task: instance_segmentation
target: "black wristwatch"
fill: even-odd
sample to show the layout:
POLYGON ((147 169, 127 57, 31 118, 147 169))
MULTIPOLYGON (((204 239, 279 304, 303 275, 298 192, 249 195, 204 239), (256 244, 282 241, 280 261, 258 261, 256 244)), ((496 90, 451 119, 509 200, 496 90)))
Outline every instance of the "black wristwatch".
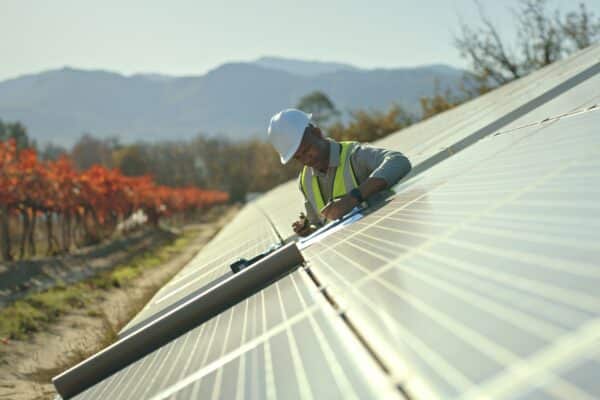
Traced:
POLYGON ((364 200, 360 191, 358 188, 353 188, 348 194, 356 199, 357 199, 358 204, 362 203, 364 200))

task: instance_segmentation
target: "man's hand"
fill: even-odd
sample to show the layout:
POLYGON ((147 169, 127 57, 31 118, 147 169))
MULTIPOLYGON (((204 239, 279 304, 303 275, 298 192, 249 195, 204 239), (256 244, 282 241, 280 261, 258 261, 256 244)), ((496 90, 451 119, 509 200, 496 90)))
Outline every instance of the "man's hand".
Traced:
POLYGON ((300 216, 299 220, 293 223, 292 226, 293 229, 296 234, 303 237, 307 236, 313 232, 314 232, 315 228, 311 226, 308 219, 305 215, 301 213, 300 216))
POLYGON ((352 196, 347 195, 331 201, 322 209, 320 210, 321 214, 331 221, 339 218, 351 211, 358 204, 358 200, 352 196))

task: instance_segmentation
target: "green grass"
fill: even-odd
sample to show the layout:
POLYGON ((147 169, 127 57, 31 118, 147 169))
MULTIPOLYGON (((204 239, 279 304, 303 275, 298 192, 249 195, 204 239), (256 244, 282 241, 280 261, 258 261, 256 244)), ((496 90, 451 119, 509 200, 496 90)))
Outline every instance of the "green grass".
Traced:
MULTIPOLYGON (((153 249, 135 257, 127 263, 117 266, 113 270, 104 272, 91 279, 71 285, 62 284, 43 292, 28 295, 22 299, 0 310, 0 338, 25 339, 31 334, 42 330, 62 315, 76 309, 84 309, 102 290, 106 290, 116 287, 125 287, 132 281, 146 270, 161 265, 180 253, 197 234, 199 230, 187 230, 176 240, 161 247, 153 249)), ((94 314, 93 309, 88 315, 94 314)))

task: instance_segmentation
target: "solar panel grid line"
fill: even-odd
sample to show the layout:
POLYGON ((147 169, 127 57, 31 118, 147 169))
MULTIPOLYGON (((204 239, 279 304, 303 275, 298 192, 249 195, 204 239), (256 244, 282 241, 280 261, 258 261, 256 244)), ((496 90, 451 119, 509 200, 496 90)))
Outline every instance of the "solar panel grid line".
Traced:
MULTIPOLYGON (((149 365, 144 368, 140 368, 143 372, 139 378, 132 382, 133 384, 129 390, 133 393, 142 392, 138 398, 145 398, 144 394, 149 387, 148 385, 144 388, 139 385, 146 381, 148 375, 153 373, 156 369, 155 366, 160 358, 163 352, 170 350, 170 346, 169 348, 163 346, 157 350, 156 356, 149 358, 149 365)), ((132 398, 129 396, 123 396, 126 392, 127 386, 124 389, 116 399, 127 399, 132 398)))
MULTIPOLYGON (((600 205, 592 199, 593 200, 578 199, 576 204, 571 201, 556 199, 549 200, 542 199, 538 200, 522 200, 521 203, 528 206, 545 207, 555 206, 559 207, 576 208, 583 208, 593 210, 600 210, 600 205)), ((589 195, 594 193, 592 191, 585 191, 583 194, 589 195)), ((565 192, 556 191, 552 193, 564 194, 565 192)))
POLYGON ((501 248, 490 245, 475 243, 464 240, 458 240, 451 238, 446 238, 445 242, 452 245, 486 253, 492 256, 499 256, 516 260, 521 260, 543 266, 545 268, 566 272, 584 277, 597 278, 600 276, 598 272, 593 264, 587 264, 580 261, 573 261, 563 258, 559 259, 539 254, 528 253, 524 251, 519 251, 505 248, 501 248))
MULTIPOLYGON (((546 267, 591 278, 600 278, 600 273, 594 265, 587 265, 580 262, 576 263, 565 260, 557 260, 553 258, 529 253, 510 250, 504 248, 498 251, 496 247, 476 244, 471 241, 457 240, 448 237, 445 241, 448 243, 489 253, 521 260, 528 259, 546 267)), ((574 249, 587 250, 598 250, 598 242, 566 239, 560 241, 554 238, 542 235, 538 235, 529 233, 525 234, 520 234, 499 229, 481 228, 470 225, 461 231, 472 231, 486 234, 491 233, 507 238, 517 239, 544 244, 562 246, 567 245, 574 249)), ((402 229, 397 229, 378 225, 376 229, 392 232, 399 233, 431 240, 436 240, 437 236, 425 233, 417 233, 402 229)), ((368 238, 402 249, 410 250, 414 248, 413 246, 388 240, 361 231, 360 236, 368 238)), ((352 240, 361 240, 356 236, 346 238, 343 242, 351 243, 352 240)))
POLYGON ((552 346, 545 349, 526 359, 521 360, 503 373, 491 380, 465 394, 465 399, 478 399, 483 394, 496 398, 509 394, 519 386, 528 385, 530 379, 536 375, 547 375, 554 381, 560 383, 571 390, 576 396, 568 398, 592 399, 594 397, 567 383, 549 370, 560 366, 572 360, 584 357, 597 348, 600 338, 600 317, 590 321, 572 333, 563 336, 552 346))
MULTIPOLYGON (((181 345, 173 346, 179 348, 171 365, 174 366, 179 366, 183 362, 182 357, 184 357, 185 351, 188 345, 188 343, 192 335, 185 335, 175 340, 182 342, 181 345)), ((176 368, 170 367, 164 377, 163 382, 170 382, 171 378, 175 371, 176 368)), ((203 325, 198 333, 198 339, 202 334, 204 329, 203 325)), ((164 384, 160 384, 159 390, 162 390, 164 388, 164 384)), ((164 365, 168 365, 165 361, 164 365)))
POLYGON ((550 284, 537 281, 523 277, 518 277, 519 279, 513 275, 493 270, 450 257, 446 257, 426 252, 422 252, 424 257, 443 262, 450 267, 462 270, 473 275, 479 275, 488 279, 504 284, 513 286, 523 291, 553 300, 559 301, 567 305, 590 313, 598 310, 596 298, 582 295, 577 292, 550 284))
MULTIPOLYGON (((241 388, 245 386, 244 382, 245 376, 244 371, 246 367, 245 363, 246 361, 246 355, 245 353, 240 356, 240 360, 237 378, 237 388, 241 388)), ((242 328, 241 342, 240 345, 241 345, 246 341, 246 337, 248 325, 248 309, 250 300, 245 301, 244 318, 242 328)), ((243 400, 243 390, 239 389, 236 392, 236 400, 243 400)))
MULTIPOLYGON (((359 242, 364 248, 368 249, 368 247, 378 247, 374 242, 382 243, 387 245, 386 247, 382 246, 378 249, 384 252, 390 253, 396 250, 408 251, 412 249, 412 246, 406 244, 391 240, 382 239, 379 237, 370 235, 365 233, 361 233, 361 235, 350 238, 343 243, 353 246, 357 248, 361 248, 354 243, 359 242), (372 239, 371 241, 364 239, 372 239)), ((373 255, 379 258, 381 258, 382 253, 369 252, 373 255)), ((421 237, 426 238, 424 235, 420 235, 421 237)), ((384 260, 388 261, 389 259, 384 260)))
MULTIPOLYGON (((272 400, 276 399, 276 391, 274 374, 272 358, 269 341, 265 341, 263 348, 264 352, 265 364, 265 376, 266 396, 267 400, 272 400)), ((265 305, 264 298, 264 292, 261 292, 260 294, 262 302, 262 310, 261 308, 263 319, 263 331, 267 331, 267 321, 265 305)))
MULTIPOLYGON (((158 367, 152 371, 152 376, 147 379, 150 383, 145 386, 145 389, 140 398, 147 398, 148 393, 150 393, 158 386, 160 381, 163 377, 164 372, 167 365, 163 360, 166 360, 170 358, 173 351, 176 347, 174 346, 168 346, 161 348, 166 354, 162 357, 158 356, 162 353, 158 352, 156 359, 160 359, 158 367)), ((181 336, 180 337, 175 340, 180 340, 181 336)))
MULTIPOLYGON (((356 396, 349 380, 345 375, 341 366, 337 360, 333 351, 330 346, 329 346, 321 329, 312 315, 309 315, 308 318, 316 336, 325 359, 331 367, 332 373, 337 385, 341 390, 344 395, 344 398, 350 400, 359 400, 356 396)), ((298 294, 300 293, 298 286, 294 280, 292 280, 295 289, 298 294)), ((308 281, 305 274, 300 275, 308 281)), ((302 301, 303 305, 306 306, 304 299, 302 301)))
MULTIPOLYGON (((510 219, 524 224, 528 224, 527 227, 534 223, 539 222, 539 216, 533 215, 526 215, 522 213, 518 213, 514 211, 500 209, 496 211, 496 216, 505 216, 510 219)), ((568 216, 567 217, 559 215, 545 215, 544 218, 545 218, 544 222, 550 224, 555 224, 569 226, 575 226, 580 222, 582 222, 582 218, 575 218, 568 216)), ((586 229, 586 227, 582 225, 581 229, 586 229)), ((592 225, 593 221, 587 221, 592 225)))
MULTIPOLYGON (((411 334, 400 324, 393 324, 399 339, 410 346, 423 357, 425 361, 456 389, 461 392, 473 385, 472 381, 450 363, 434 352, 416 336, 411 334)), ((415 386, 419 389, 414 392, 417 398, 440 398, 439 394, 427 384, 426 380, 419 378, 419 374, 410 370, 409 364, 403 359, 395 358, 393 352, 381 353, 383 358, 389 360, 388 365, 392 365, 394 369, 392 373, 397 376, 398 381, 412 393, 414 380, 419 381, 415 386), (432 392, 436 396, 429 396, 432 392), (420 396, 426 392, 427 395, 420 396)), ((389 346, 386 342, 379 343, 378 337, 380 333, 375 331, 370 333, 370 324, 362 321, 361 315, 354 315, 352 307, 347 307, 346 313, 356 322, 360 329, 366 332, 370 342, 377 349, 382 349, 389 346)), ((340 273, 317 255, 316 259, 320 259, 320 263, 331 271, 340 281, 345 282, 345 290, 352 290, 352 284, 346 280, 345 276, 340 273)), ((357 293, 373 313, 379 313, 380 307, 366 296, 357 293)), ((334 295, 337 299, 337 293, 334 289, 334 295)))
MULTIPOLYGON (((303 399, 314 399, 313 394, 310 389, 310 383, 299 353, 298 345, 290 328, 288 327, 286 331, 287 336, 290 347, 292 357, 293 367, 299 388, 300 396, 303 399)), ((282 313, 285 319, 287 319, 287 315, 285 309, 285 304, 280 292, 279 287, 276 287, 282 313)))
MULTIPOLYGON (((387 220, 392 221, 403 222, 412 226, 420 225, 427 228, 433 228, 443 226, 447 226, 451 223, 447 222, 437 221, 424 221, 415 217, 416 216, 407 215, 400 213, 392 215, 387 218, 387 220)), ((369 236, 363 233, 362 235, 369 236)))
MULTIPOLYGON (((485 272, 479 276, 454 269, 450 264, 442 264, 439 259, 428 259, 424 253, 424 263, 420 263, 419 268, 427 266, 426 270, 433 274, 458 287, 463 287, 469 290, 477 291, 483 295, 487 296, 516 309, 520 309, 529 314, 533 314, 567 330, 577 326, 589 318, 589 314, 557 302, 551 302, 541 296, 510 286, 508 282, 499 283, 487 278, 485 272)), ((556 296, 552 296, 552 300, 557 300, 556 296)))
MULTIPOLYGON (((231 326, 233 319, 235 313, 237 308, 233 307, 229 317, 228 326, 225 333, 225 337, 221 351, 221 358, 225 355, 226 350, 226 346, 228 341, 231 330, 231 326)), ((222 377, 223 369, 219 369, 216 374, 214 388, 213 387, 212 399, 219 399, 220 391, 222 383, 222 377)), ((199 380, 198 385, 202 382, 199 380)))
MULTIPOLYGON (((484 234, 489 234, 497 236, 501 236, 507 238, 518 239, 550 245, 566 245, 573 249, 590 250, 598 250, 598 242, 577 239, 577 240, 566 237, 559 240, 555 237, 538 233, 530 233, 532 232, 523 233, 496 228, 473 226, 468 226, 470 231, 480 232, 484 234)), ((590 268, 591 269, 583 268, 585 269, 575 268, 576 269, 569 268, 568 271, 577 271, 579 274, 600 278, 600 271, 590 268)))
MULTIPOLYGON (((594 310, 598 308, 598 300, 594 297, 566 289, 557 287, 546 283, 541 283, 538 281, 532 281, 528 282, 525 278, 521 277, 519 278, 529 283, 541 291, 548 291, 562 298, 568 299, 568 304, 576 305, 581 308, 587 310, 594 310)), ((365 271, 365 275, 354 284, 358 286, 367 281, 372 277, 386 272, 400 262, 397 258, 396 261, 388 261, 384 266, 377 270, 372 272, 362 269, 365 271)), ((421 249, 419 253, 422 256, 427 255, 432 258, 436 257, 435 253, 429 252, 425 249, 421 249)), ((441 256, 437 256, 439 261, 444 261, 445 259, 448 263, 452 261, 451 257, 445 258, 441 256)), ((515 277, 511 275, 504 275, 506 280, 515 279, 515 277)), ((498 273, 493 276, 502 277, 503 273, 498 273)), ((454 260, 455 262, 460 263, 460 260, 454 260)), ((473 265, 472 270, 478 267, 473 265)), ((410 256, 406 256, 407 260, 410 256)), ((502 278, 496 278, 500 280, 502 278)))
MULTIPOLYGON (((199 332, 195 335, 196 339, 193 344, 193 346, 189 354, 198 354, 198 349, 201 343, 205 337, 206 331, 211 330, 216 331, 216 327, 217 327, 216 323, 211 325, 206 323, 201 326, 199 332)), ((186 375, 190 369, 192 364, 193 358, 188 356, 185 363, 178 376, 176 380, 181 381, 186 375)), ((185 336, 191 336, 190 334, 185 336)))
POLYGON ((567 329, 542 321, 542 320, 504 305, 501 303, 457 287, 449 285, 444 282, 429 275, 421 273, 417 270, 409 268, 405 266, 396 266, 396 269, 420 279, 433 286, 466 302, 470 302, 473 306, 482 310, 495 317, 515 326, 515 328, 525 331, 538 337, 548 342, 565 333, 567 329))
MULTIPOLYGON (((518 359, 518 355, 506 348, 491 340, 480 333, 461 323, 454 320, 417 297, 406 291, 397 287, 378 275, 370 275, 369 281, 375 280, 381 285, 409 304, 446 328, 451 332, 455 334, 465 342, 473 346, 482 353, 502 365, 508 365, 518 359)), ((353 286, 357 291, 360 284, 354 284, 353 286)), ((338 256, 343 256, 342 253, 337 252, 338 256)), ((345 257, 348 261, 352 262, 352 259, 345 257)))
MULTIPOLYGON (((451 294, 489 313, 512 324, 518 324, 518 329, 522 329, 534 334, 543 339, 549 341, 564 333, 565 329, 544 322, 526 314, 516 311, 501 304, 490 300, 486 298, 446 284, 442 281, 426 274, 421 273, 416 269, 408 267, 402 264, 397 264, 394 269, 400 270, 405 274, 411 276, 416 277, 441 290, 451 294)), ((364 248, 360 248, 361 251, 368 252, 375 256, 385 260, 379 253, 372 252, 364 248)))
POLYGON ((142 359, 137 368, 134 368, 133 374, 130 379, 125 380, 123 385, 118 392, 113 390, 109 392, 110 397, 109 398, 117 400, 122 397, 123 394, 127 392, 131 385, 139 381, 140 377, 142 377, 138 375, 143 375, 147 370, 147 366, 152 363, 152 359, 148 358, 142 359))
POLYGON ((504 209, 496 211, 493 216, 486 217, 480 221, 477 227, 484 226, 488 227, 489 229, 521 231, 525 233, 529 233, 545 235, 555 237, 563 235, 565 230, 571 229, 572 232, 575 228, 581 227, 581 229, 572 233, 574 239, 581 239, 585 242, 590 240, 594 240, 598 227, 600 227, 600 220, 595 227, 593 223, 583 228, 577 219, 571 219, 549 218, 542 220, 538 218, 521 218, 517 213, 511 213, 504 209))
MULTIPOLYGON (((251 382, 258 382, 257 376, 259 369, 259 361, 258 357, 251 357, 251 370, 250 370, 252 377, 251 382)), ((255 321, 259 318, 259 311, 259 307, 253 307, 253 315, 255 321)), ((257 323, 252 324, 252 335, 258 335, 258 331, 259 327, 257 323)), ((254 385, 252 392, 253 398, 258 398, 258 385, 254 385)), ((262 294, 259 296, 254 296, 250 301, 258 302, 262 298, 262 294)), ((263 382, 266 382, 268 372, 267 372, 265 367, 264 374, 264 378, 263 382)), ((245 352, 241 355, 245 358, 247 354, 249 358, 251 353, 245 352)), ((263 387, 266 388, 266 385, 263 384, 263 387)), ((257 356, 258 354, 258 350, 256 350, 257 356)), ((266 392, 265 395, 266 398, 266 392)))

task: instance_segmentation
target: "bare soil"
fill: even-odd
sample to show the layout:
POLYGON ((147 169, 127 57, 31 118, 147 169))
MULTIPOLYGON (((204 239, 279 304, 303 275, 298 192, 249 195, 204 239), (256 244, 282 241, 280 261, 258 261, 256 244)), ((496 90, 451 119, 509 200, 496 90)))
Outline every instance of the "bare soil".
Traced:
POLYGON ((51 378, 114 342, 118 332, 168 280, 172 278, 224 225, 232 219, 238 209, 233 207, 228 209, 216 221, 199 225, 198 234, 180 254, 162 266, 150 269, 142 275, 136 278, 125 287, 106 290, 98 290, 94 295, 94 300, 84 308, 60 317, 47 331, 34 334, 28 340, 0 343, 0 400, 54 399, 56 395, 51 378))

